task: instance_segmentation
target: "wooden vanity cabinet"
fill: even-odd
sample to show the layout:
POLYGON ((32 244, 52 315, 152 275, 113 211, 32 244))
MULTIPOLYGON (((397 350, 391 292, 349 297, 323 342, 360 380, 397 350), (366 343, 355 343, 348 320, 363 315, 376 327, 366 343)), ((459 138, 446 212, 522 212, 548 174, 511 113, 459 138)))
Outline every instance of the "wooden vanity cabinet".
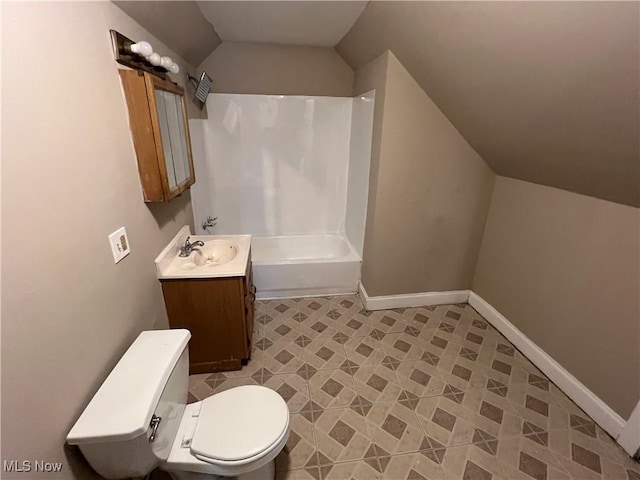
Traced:
POLYGON ((251 261, 249 257, 246 273, 241 277, 210 278, 198 279, 161 279, 166 308, 171 328, 187 328, 192 335, 189 345, 190 374, 237 370, 250 359, 254 317, 255 291, 252 279, 251 261))

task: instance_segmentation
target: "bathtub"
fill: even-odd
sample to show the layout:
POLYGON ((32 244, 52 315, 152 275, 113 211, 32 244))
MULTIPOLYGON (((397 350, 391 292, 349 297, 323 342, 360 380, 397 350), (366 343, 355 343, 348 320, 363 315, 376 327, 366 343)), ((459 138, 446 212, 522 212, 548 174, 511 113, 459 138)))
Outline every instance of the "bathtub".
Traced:
POLYGON ((254 281, 258 299, 285 298, 308 296, 346 294, 356 293, 360 279, 361 258, 344 234, 322 234, 318 235, 253 236, 251 245, 254 281))

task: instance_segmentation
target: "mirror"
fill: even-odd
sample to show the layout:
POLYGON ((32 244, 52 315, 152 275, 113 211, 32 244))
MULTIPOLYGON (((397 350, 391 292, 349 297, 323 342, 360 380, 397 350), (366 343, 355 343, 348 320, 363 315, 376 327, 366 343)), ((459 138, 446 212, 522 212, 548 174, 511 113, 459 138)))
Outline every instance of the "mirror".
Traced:
POLYGON ((181 97, 173 93, 162 90, 156 90, 155 93, 158 118, 161 130, 161 137, 170 189, 184 182, 190 176, 189 157, 187 149, 186 132, 181 107, 181 97))

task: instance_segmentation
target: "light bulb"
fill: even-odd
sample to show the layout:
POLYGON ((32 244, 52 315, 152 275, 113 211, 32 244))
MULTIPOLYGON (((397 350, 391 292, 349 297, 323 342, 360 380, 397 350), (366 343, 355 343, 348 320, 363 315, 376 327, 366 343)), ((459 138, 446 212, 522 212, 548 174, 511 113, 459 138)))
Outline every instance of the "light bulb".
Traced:
POLYGON ((171 58, 166 56, 162 56, 164 57, 161 57, 161 66, 166 69, 169 70, 173 64, 173 62, 171 58))
POLYGON ((175 63, 173 63, 169 70, 171 73, 176 74, 180 71, 179 66, 175 63))
POLYGON ((147 42, 146 41, 142 41, 131 45, 131 51, 138 54, 142 56, 148 56, 152 54, 153 53, 153 49, 151 45, 147 42))
POLYGON ((159 66, 161 63, 161 58, 159 54, 154 52, 152 54, 147 57, 147 61, 152 65, 155 66, 159 66))

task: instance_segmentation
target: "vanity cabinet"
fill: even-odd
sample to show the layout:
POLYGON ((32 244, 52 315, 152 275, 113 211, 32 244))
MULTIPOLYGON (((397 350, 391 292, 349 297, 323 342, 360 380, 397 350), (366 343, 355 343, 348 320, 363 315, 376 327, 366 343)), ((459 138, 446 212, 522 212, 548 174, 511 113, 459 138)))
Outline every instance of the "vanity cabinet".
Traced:
POLYGON ((191 331, 192 335, 189 345, 190 374, 237 370, 250 359, 254 320, 255 288, 253 284, 250 255, 245 275, 241 277, 232 277, 191 279, 161 279, 166 308, 171 328, 185 328, 191 331))
POLYGON ((119 70, 129 111, 130 125, 145 202, 167 202, 181 194, 194 183, 195 179, 184 92, 180 86, 149 73, 137 70, 119 70))

